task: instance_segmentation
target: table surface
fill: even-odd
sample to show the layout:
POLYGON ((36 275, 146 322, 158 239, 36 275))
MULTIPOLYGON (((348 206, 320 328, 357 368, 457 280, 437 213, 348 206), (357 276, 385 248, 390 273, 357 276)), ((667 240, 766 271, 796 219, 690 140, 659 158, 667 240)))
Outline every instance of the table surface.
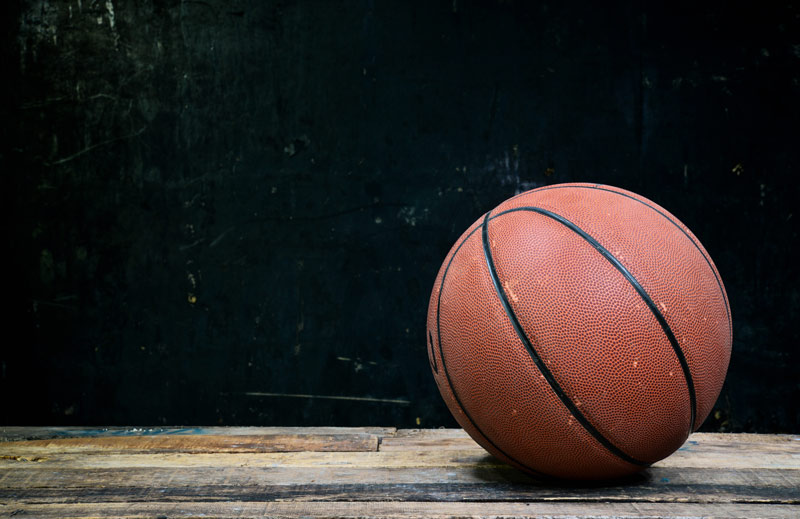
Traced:
POLYGON ((570 485, 541 483, 492 458, 460 429, 336 428, 112 428, 0 427, 0 517, 140 517, 163 518, 210 517, 529 517, 800 517, 800 435, 694 434, 679 451, 640 474, 621 482, 570 485))

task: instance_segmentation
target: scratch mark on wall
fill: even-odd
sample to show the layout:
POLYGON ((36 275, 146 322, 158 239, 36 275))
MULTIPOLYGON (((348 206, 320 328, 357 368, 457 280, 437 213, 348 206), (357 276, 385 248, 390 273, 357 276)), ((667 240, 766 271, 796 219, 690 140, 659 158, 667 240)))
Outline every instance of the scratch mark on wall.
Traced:
POLYGON ((179 247, 179 251, 185 251, 194 247, 205 241, 205 238, 201 238, 197 240, 190 244, 183 245, 179 247))
POLYGON ((220 234, 219 236, 212 241, 209 245, 210 248, 214 247, 223 240, 225 236, 235 229, 235 226, 231 226, 220 234))
POLYGON ((366 396, 362 397, 356 396, 324 395, 304 394, 282 393, 260 392, 246 392, 241 394, 246 396, 263 397, 276 397, 291 398, 314 399, 339 400, 346 401, 354 401, 380 403, 385 403, 401 405, 409 405, 411 401, 403 399, 395 399, 375 398, 366 396))
POLYGON ((115 13, 113 4, 112 0, 106 0, 105 5, 106 10, 108 14, 109 21, 109 25, 114 39, 115 48, 119 49, 118 48, 119 40, 119 35, 116 29, 115 18, 115 13))
POLYGON ((120 137, 109 139, 87 147, 68 156, 51 162, 45 162, 45 166, 56 166, 73 160, 89 152, 112 143, 133 138, 143 134, 146 128, 144 127, 133 133, 120 137))

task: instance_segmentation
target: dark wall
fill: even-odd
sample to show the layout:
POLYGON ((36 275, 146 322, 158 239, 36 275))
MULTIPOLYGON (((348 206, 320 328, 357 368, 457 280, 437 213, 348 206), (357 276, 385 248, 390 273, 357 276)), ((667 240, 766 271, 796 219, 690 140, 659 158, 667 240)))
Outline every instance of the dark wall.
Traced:
POLYGON ((207 0, 20 0, 4 3, 2 167, 7 227, 10 322, 2 347, 2 424, 313 424, 454 425, 429 374, 424 325, 428 294, 440 262, 461 231, 498 202, 524 189, 571 180, 608 183, 636 191, 668 208, 696 233, 714 258, 727 286, 734 318, 734 351, 726 387, 706 426, 708 430, 800 431, 800 373, 798 369, 798 188, 800 97, 800 7, 788 5, 710 3, 662 8, 643 3, 483 1, 428 2, 207 0))

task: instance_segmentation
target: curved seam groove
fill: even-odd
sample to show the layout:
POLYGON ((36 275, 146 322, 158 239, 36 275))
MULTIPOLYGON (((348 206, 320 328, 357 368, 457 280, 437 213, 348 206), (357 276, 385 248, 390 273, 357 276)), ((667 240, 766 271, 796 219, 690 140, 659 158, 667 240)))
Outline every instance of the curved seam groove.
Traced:
POLYGON ((474 428, 490 444, 499 452, 522 467, 523 467, 532 474, 544 480, 548 480, 553 479, 553 477, 535 470, 511 456, 502 449, 478 427, 476 423, 459 397, 451 378, 447 368, 442 344, 441 335, 440 319, 441 299, 444 290, 445 282, 451 264, 463 245, 481 226, 474 229, 469 235, 464 238, 453 253, 442 276, 437 301, 436 317, 437 337, 438 347, 441 359, 441 367, 454 398, 467 419, 474 428))
MULTIPOLYGON (((629 463, 640 466, 649 466, 649 463, 633 458, 615 445, 596 428, 577 407, 556 380, 552 373, 539 356, 530 339, 523 329, 500 282, 489 245, 488 236, 489 213, 484 218, 482 237, 485 257, 496 292, 509 319, 518 337, 523 344, 529 355, 556 395, 581 425, 602 445, 610 452, 619 458, 629 463)), ((498 214, 495 218, 502 215, 515 210, 510 210, 498 214)))
POLYGON ((685 235, 698 251, 708 265, 717 283, 726 311, 726 315, 729 327, 729 334, 732 340, 733 335, 732 328, 732 317, 730 308, 722 282, 715 267, 712 263, 710 258, 706 255, 692 236, 680 225, 666 214, 655 207, 645 202, 625 193, 614 190, 600 184, 591 186, 586 185, 552 186, 541 187, 531 191, 542 191, 554 189, 574 188, 587 189, 593 189, 611 193, 633 200, 647 207, 660 215, 672 224, 685 235))
POLYGON ((431 360, 430 364, 435 374, 439 372, 434 350, 432 333, 428 329, 428 341, 430 353, 431 360))
POLYGON ((667 337, 674 352, 677 357, 682 369, 690 399, 690 424, 689 433, 693 432, 696 415, 696 399, 695 388, 687 360, 675 336, 665 318, 653 300, 634 276, 617 258, 606 249, 594 238, 575 224, 562 216, 541 208, 529 206, 506 210, 495 216, 518 211, 531 211, 550 218, 562 224, 577 234, 585 240, 618 270, 634 288, 651 311, 667 337))

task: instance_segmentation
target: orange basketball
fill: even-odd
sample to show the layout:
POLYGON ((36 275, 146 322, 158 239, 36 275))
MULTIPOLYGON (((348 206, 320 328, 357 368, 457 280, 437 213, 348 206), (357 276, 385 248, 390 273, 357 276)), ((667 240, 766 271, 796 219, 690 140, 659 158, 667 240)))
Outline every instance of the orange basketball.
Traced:
POLYGON ((479 219, 460 237, 443 262, 431 294, 427 322, 428 353, 435 380, 448 407, 461 426, 491 454, 535 476, 586 479, 614 478, 635 472, 673 453, 706 418, 719 394, 728 367, 732 337, 731 317, 724 285, 710 256, 690 230, 664 209, 645 198, 618 188, 593 184, 560 184, 532 190, 511 198, 479 219))

